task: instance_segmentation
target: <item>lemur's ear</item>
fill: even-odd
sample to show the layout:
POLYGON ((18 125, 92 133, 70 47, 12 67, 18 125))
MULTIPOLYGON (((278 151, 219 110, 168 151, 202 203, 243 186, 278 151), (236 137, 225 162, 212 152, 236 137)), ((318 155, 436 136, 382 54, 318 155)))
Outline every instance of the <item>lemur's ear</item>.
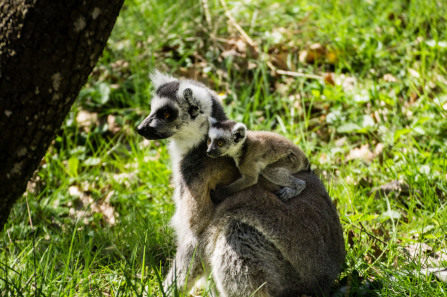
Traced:
POLYGON ((183 93, 185 99, 190 105, 191 103, 194 99, 193 98, 193 93, 191 89, 190 88, 186 88, 183 93))
POLYGON ((210 126, 213 126, 216 122, 217 124, 217 120, 216 119, 212 117, 208 117, 209 122, 210 126))
POLYGON ((193 93, 191 89, 190 88, 186 88, 183 93, 184 98, 189 105, 189 109, 188 111, 192 118, 194 118, 198 116, 201 112, 201 110, 198 103, 194 97, 193 98, 193 93))
POLYGON ((235 143, 241 142, 240 141, 245 139, 246 135, 246 127, 245 125, 241 123, 238 123, 234 126, 233 131, 233 138, 235 143))

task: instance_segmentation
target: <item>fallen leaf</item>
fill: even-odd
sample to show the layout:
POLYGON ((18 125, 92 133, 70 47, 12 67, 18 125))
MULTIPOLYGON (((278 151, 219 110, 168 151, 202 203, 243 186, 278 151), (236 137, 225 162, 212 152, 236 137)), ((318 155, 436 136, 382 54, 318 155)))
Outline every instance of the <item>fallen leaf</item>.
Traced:
POLYGON ((396 193, 400 195, 409 196, 410 194, 410 190, 409 185, 401 181, 395 180, 388 183, 382 185, 378 188, 373 188, 372 192, 373 192, 377 193, 375 194, 376 198, 380 198, 382 196, 387 195, 391 193, 396 193))
POLYGON ((370 162, 371 161, 372 161, 375 155, 374 154, 371 150, 370 152, 369 146, 368 144, 364 144, 359 148, 355 148, 350 151, 347 157, 347 160, 359 159, 370 162))
POLYGON ((386 240, 390 239, 390 235, 388 230, 383 227, 383 225, 377 228, 373 228, 372 231, 375 235, 381 237, 386 240))
POLYGON ((76 121, 80 129, 87 133, 91 131, 93 127, 97 125, 98 123, 98 114, 96 113, 89 112, 84 110, 80 110, 77 115, 76 117, 76 121))
POLYGON ((412 77, 416 78, 420 78, 420 76, 419 72, 411 68, 410 69, 409 67, 408 72, 412 77))
POLYGON ((81 194, 81 192, 77 186, 70 186, 68 190, 70 195, 70 196, 74 196, 79 197, 81 194))
POLYGON ((320 60, 325 57, 325 55, 327 51, 325 47, 321 44, 320 43, 316 43, 312 45, 306 50, 301 51, 299 55, 299 60, 302 64, 303 63, 311 64, 318 60, 320 60))
POLYGON ((425 275, 433 274, 438 280, 442 282, 447 283, 447 268, 432 268, 434 267, 430 268, 421 269, 420 273, 424 274, 425 275))
POLYGON ((357 236, 351 228, 348 232, 348 243, 351 248, 353 248, 355 244, 354 240, 357 236))
POLYGON ((432 247, 425 243, 421 242, 416 242, 418 243, 411 244, 403 248, 409 257, 416 260, 420 259, 424 267, 440 267, 447 262, 447 250, 442 250, 435 252, 432 247))
POLYGON ((102 214, 102 218, 105 223, 112 226, 116 224, 116 215, 114 207, 110 205, 110 200, 114 193, 114 191, 111 191, 102 199, 95 201, 88 192, 81 192, 78 186, 73 185, 69 187, 69 192, 71 196, 77 197, 71 201, 68 205, 70 207, 69 212, 69 216, 77 218, 84 222, 84 224, 89 224, 90 220, 89 219, 96 213, 102 214))
POLYGON ((108 130, 112 133, 114 134, 118 133, 121 129, 121 128, 116 122, 116 117, 114 115, 110 114, 107 117, 108 130))
POLYGON ((397 78, 396 78, 391 74, 386 74, 383 76, 383 80, 387 82, 397 82, 397 78))
POLYGON ((334 74, 335 73, 326 73, 322 76, 324 77, 324 82, 327 84, 331 85, 335 85, 334 74))

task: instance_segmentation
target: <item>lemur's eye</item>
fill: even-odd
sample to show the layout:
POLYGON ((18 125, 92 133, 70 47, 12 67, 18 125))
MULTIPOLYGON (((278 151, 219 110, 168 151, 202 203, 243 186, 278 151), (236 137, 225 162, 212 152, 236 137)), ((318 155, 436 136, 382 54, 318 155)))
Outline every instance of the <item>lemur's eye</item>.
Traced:
POLYGON ((222 146, 224 144, 223 140, 219 140, 217 143, 218 146, 222 146))
POLYGON ((171 116, 172 115, 168 112, 164 112, 163 116, 165 117, 163 118, 169 119, 171 116))
POLYGON ((211 139, 209 137, 207 140, 207 145, 210 145, 211 143, 211 139))

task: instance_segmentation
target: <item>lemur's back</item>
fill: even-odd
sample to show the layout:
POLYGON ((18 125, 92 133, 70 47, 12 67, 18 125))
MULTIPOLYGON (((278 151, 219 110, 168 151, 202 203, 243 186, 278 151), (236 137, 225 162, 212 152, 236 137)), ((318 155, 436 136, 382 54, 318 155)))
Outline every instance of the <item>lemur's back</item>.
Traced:
POLYGON ((276 133, 265 131, 247 131, 247 137, 245 141, 245 145, 244 152, 240 161, 240 165, 243 166, 245 160, 252 160, 258 158, 264 160, 268 160, 269 165, 279 161, 279 162, 273 165, 280 167, 285 166, 289 168, 293 167, 298 169, 292 172, 297 172, 309 168, 309 162, 303 151, 291 141, 285 137, 276 133))

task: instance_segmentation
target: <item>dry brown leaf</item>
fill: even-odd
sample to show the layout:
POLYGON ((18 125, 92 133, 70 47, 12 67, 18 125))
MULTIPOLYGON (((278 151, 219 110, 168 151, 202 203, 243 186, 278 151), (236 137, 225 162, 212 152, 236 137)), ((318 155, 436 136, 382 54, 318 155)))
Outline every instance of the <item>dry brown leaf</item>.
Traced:
POLYGON ((370 144, 362 144, 359 148, 355 148, 350 151, 347 157, 348 162, 350 160, 359 159, 367 162, 371 162, 373 159, 377 157, 383 152, 384 146, 382 143, 377 143, 379 144, 375 145, 374 152, 370 150, 369 145, 370 144))
POLYGON ((315 62, 316 60, 320 60, 325 57, 327 51, 325 47, 321 44, 320 43, 316 43, 312 45, 306 50, 301 51, 299 55, 299 61, 302 63, 306 63, 311 64, 315 62))
POLYGON ((376 191, 376 196, 379 196, 385 194, 389 194, 393 192, 407 196, 410 194, 410 190, 409 185, 401 181, 395 180, 380 186, 378 190, 377 188, 373 189, 373 191, 376 191))
POLYGON ((121 128, 116 122, 116 117, 114 115, 110 114, 107 117, 108 130, 112 133, 114 134, 118 133, 121 129, 121 128))
POLYGON ((331 85, 335 85, 334 74, 335 73, 326 73, 322 76, 324 77, 324 82, 327 84, 331 85))
POLYGON ((85 132, 90 132, 92 128, 93 127, 97 125, 98 125, 98 114, 96 113, 89 112, 84 110, 80 110, 77 115, 76 117, 76 121, 79 127, 85 132))
POLYGON ((355 236, 356 238, 357 236, 351 228, 348 232, 348 243, 351 248, 353 248, 355 244, 354 240, 355 236))
POLYGON ((271 53, 269 50, 270 59, 273 65, 278 68, 281 69, 285 70, 289 69, 287 61, 288 61, 288 57, 290 53, 290 50, 284 47, 276 47, 271 50, 271 53))
POLYGON ((410 69, 409 67, 408 72, 412 77, 416 78, 420 78, 420 76, 419 72, 411 68, 410 69))
POLYGON ((372 231, 375 235, 381 237, 386 240, 388 240, 390 237, 389 231, 387 230, 382 226, 381 226, 377 228, 373 228, 372 231))
POLYGON ((370 162, 374 158, 374 154, 371 150, 370 152, 369 146, 368 144, 364 144, 359 148, 355 148, 351 150, 347 157, 347 160, 359 159, 370 162))
POLYGON ((247 44, 243 39, 239 38, 234 38, 236 39, 228 39, 225 45, 225 50, 220 54, 224 58, 231 56, 235 56, 245 58, 247 57, 247 52, 248 48, 247 44))
POLYGON ((115 191, 110 191, 104 198, 96 201, 90 196, 88 192, 82 192, 77 185, 71 185, 68 190, 70 195, 75 198, 67 205, 70 207, 69 212, 70 216, 78 218, 83 221, 84 225, 89 223, 88 217, 92 217, 94 213, 102 213, 104 222, 112 226, 116 224, 115 211, 113 207, 110 203, 110 199, 113 195, 115 191))
POLYGON ((121 71, 121 73, 123 69, 125 69, 129 68, 129 63, 127 61, 123 60, 117 60, 109 65, 116 71, 121 71))
POLYGON ((386 74, 383 76, 383 80, 387 82, 396 82, 398 81, 397 78, 396 78, 391 74, 386 74))
POLYGON ((411 244, 405 247, 404 249, 410 257, 416 260, 421 259, 425 267, 429 266, 430 267, 440 267, 443 262, 447 261, 447 250, 441 250, 437 252, 434 252, 433 248, 427 244, 418 242, 418 243, 411 244))
POLYGON ((74 196, 79 197, 81 195, 81 191, 80 191, 78 186, 70 186, 68 190, 70 195, 70 196, 74 196))

